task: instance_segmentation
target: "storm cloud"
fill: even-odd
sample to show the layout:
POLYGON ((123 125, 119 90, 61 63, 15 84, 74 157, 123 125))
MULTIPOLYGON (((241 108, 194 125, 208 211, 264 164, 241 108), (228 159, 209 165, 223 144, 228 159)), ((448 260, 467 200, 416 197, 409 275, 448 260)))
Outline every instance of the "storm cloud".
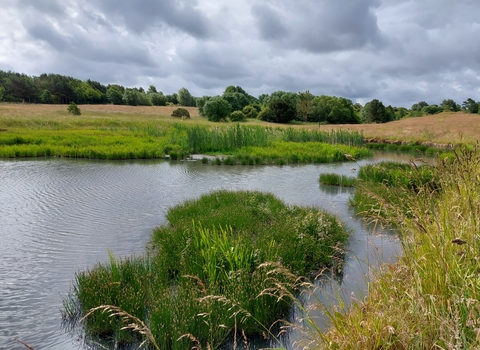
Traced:
POLYGON ((238 85, 254 96, 279 90, 298 92, 308 90, 317 95, 325 94, 346 97, 362 104, 376 98, 387 104, 406 107, 423 100, 433 104, 451 98, 460 103, 468 98, 480 100, 480 15, 480 3, 475 0, 282 0, 222 2, 210 0, 83 0, 0 0, 0 69, 35 75, 54 73, 126 86, 147 87, 152 84, 166 93, 176 92, 183 86, 196 96, 221 94, 227 85, 238 85))

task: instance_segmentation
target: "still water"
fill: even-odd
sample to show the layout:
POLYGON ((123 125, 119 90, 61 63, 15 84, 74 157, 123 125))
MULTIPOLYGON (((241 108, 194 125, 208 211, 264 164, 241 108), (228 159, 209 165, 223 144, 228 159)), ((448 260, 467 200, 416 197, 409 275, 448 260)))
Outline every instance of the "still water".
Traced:
MULTIPOLYGON (((272 193, 288 203, 323 208, 338 215, 352 232, 343 281, 339 287, 347 302, 354 292, 359 299, 365 294, 366 284, 365 277, 377 263, 394 261, 402 249, 396 237, 385 233, 374 232, 355 216, 347 202, 352 190, 319 186, 318 179, 320 172, 332 172, 355 176, 359 165, 350 163, 285 166, 214 166, 192 161, 180 162, 156 161, 102 161, 59 159, 41 160, 0 160, 0 349, 26 349, 16 340, 21 340, 37 350, 46 349, 63 350, 84 348, 81 341, 61 329, 61 316, 62 298, 69 292, 75 272, 108 260, 109 250, 118 257, 142 253, 153 228, 166 223, 165 214, 170 207, 213 190, 260 190, 272 193)), ((409 157, 389 154, 361 161, 360 165, 387 159, 408 160, 409 157)))

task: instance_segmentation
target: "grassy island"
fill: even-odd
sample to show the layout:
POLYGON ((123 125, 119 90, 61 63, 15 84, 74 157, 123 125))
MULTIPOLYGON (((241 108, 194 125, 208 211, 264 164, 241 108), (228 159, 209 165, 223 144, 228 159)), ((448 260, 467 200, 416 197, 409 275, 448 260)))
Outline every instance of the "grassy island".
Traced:
POLYGON ((125 324, 120 317, 128 314, 129 323, 133 319, 142 320, 160 349, 189 349, 194 345, 215 348, 237 332, 242 332, 247 337, 269 335, 270 326, 276 321, 287 316, 292 303, 279 297, 276 292, 277 283, 281 282, 294 294, 295 276, 314 274, 328 266, 341 271, 348 232, 335 217, 321 210, 287 205, 272 195, 258 192, 240 192, 218 191, 184 203, 170 209, 167 215, 168 225, 155 229, 145 255, 118 260, 112 256, 110 263, 97 265, 90 270, 77 273, 72 292, 65 302, 64 317, 74 321, 88 314, 84 321, 87 334, 96 337, 111 338, 118 343, 140 341, 138 333, 121 331, 125 324), (104 312, 107 304, 122 310, 111 318, 111 312, 104 312), (103 310, 95 309, 104 304, 103 310))

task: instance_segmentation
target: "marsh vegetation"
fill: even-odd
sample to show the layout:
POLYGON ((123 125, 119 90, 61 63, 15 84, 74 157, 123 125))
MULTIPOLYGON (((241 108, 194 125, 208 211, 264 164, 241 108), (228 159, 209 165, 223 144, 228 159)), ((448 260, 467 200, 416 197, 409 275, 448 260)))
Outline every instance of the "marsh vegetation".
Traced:
POLYGON ((286 317, 292 304, 275 294, 276 284, 281 283, 292 293, 296 293, 294 276, 314 274, 326 267, 341 269, 348 233, 341 223, 333 216, 317 209, 286 205, 273 195, 256 192, 239 192, 217 191, 186 202, 170 209, 167 215, 169 224, 155 229, 145 255, 121 259, 111 256, 109 263, 97 265, 90 270, 78 272, 71 293, 64 303, 64 317, 74 322, 89 313, 84 322, 87 335, 97 337, 111 337, 114 344, 140 341, 138 333, 121 331, 124 326, 122 319, 98 310, 89 314, 90 311, 102 305, 112 305, 145 322, 160 348, 175 349, 189 349, 194 345, 215 348, 237 332, 243 332, 245 337, 260 336, 274 336, 269 327, 277 321, 286 317), (285 267, 291 274, 284 274, 285 267))

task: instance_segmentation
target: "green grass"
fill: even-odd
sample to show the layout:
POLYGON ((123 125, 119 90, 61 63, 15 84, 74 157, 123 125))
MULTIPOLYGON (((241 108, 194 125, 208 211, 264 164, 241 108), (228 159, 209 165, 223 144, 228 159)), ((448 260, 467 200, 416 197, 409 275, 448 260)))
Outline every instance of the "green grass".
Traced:
POLYGON ((345 175, 341 175, 334 173, 322 173, 319 177, 319 182, 323 185, 344 186, 348 187, 352 187, 355 185, 356 179, 355 177, 350 177, 345 175))
MULTIPOLYGON (((296 275, 307 275, 328 267, 341 269, 348 232, 335 217, 317 209, 286 205, 273 195, 257 192, 240 192, 216 191, 169 209, 167 217, 169 224, 154 230, 145 256, 117 260, 112 256, 108 264, 100 264, 89 270, 77 273, 73 290, 64 303, 64 317, 75 321, 81 315, 90 315, 84 320, 87 334, 96 337, 111 338, 121 343, 141 342, 140 334, 120 331, 123 326, 121 318, 95 309, 100 306, 113 305, 132 317, 143 320, 161 349, 188 349, 196 344, 206 348, 215 348, 238 331, 244 331, 247 337, 269 334, 270 325, 287 315, 292 305, 290 300, 280 300, 270 292, 278 281, 291 286, 296 275), (290 273, 273 277, 281 263, 290 273)), ((296 293, 292 286, 289 291, 296 293)))
MULTIPOLYGON (((433 189, 430 181, 413 186, 400 179, 384 181, 373 186, 373 182, 364 184, 357 190, 383 204, 368 213, 376 213, 372 218, 396 225, 402 238, 404 256, 397 264, 385 266, 369 289, 367 298, 346 313, 332 313, 333 328, 318 344, 318 348, 325 347, 340 349, 354 348, 371 349, 476 349, 480 347, 480 337, 478 331, 480 327, 480 271, 478 261, 480 246, 480 207, 477 202, 480 197, 480 149, 457 151, 453 160, 440 160, 434 171, 436 185, 433 189)), ((407 173, 417 170, 403 169, 407 173)))
POLYGON ((230 164, 278 164, 332 161, 341 158, 336 152, 346 144, 351 152, 364 156, 370 154, 363 146, 363 136, 357 132, 335 131, 317 131, 297 130, 290 128, 276 128, 237 124, 208 126, 201 124, 170 122, 150 122, 146 119, 131 121, 119 118, 88 118, 43 120, 39 119, 1 120, 1 125, 8 127, 0 133, 0 157, 5 158, 28 157, 60 157, 110 159, 130 159, 163 158, 168 154, 172 160, 181 159, 195 153, 231 155, 235 157, 230 164), (319 149, 318 144, 332 145, 329 151, 319 149), (256 160, 249 160, 251 150, 259 154, 256 160), (315 152, 323 152, 319 156, 315 152))

